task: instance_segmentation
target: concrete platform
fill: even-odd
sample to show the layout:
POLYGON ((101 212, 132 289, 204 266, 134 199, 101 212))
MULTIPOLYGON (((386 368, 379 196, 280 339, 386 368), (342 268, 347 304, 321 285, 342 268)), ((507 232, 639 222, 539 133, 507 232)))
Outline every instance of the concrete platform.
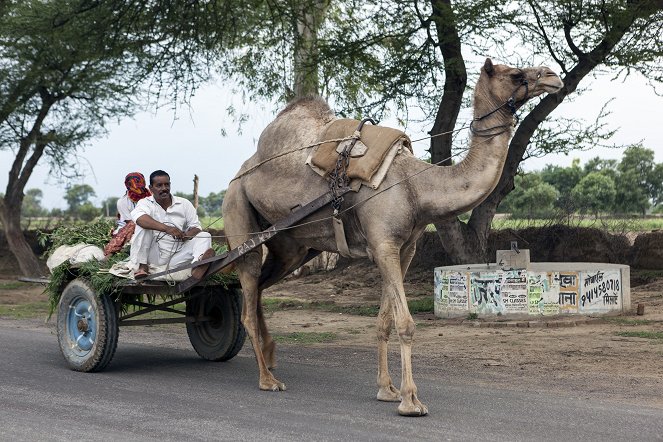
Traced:
POLYGON ((434 270, 435 280, 434 288, 435 316, 442 318, 466 316, 472 313, 481 316, 506 316, 510 318, 530 320, 534 317, 548 316, 613 314, 627 312, 630 308, 630 268, 626 265, 599 263, 577 263, 540 262, 529 264, 526 269, 507 268, 494 263, 438 267, 434 270))

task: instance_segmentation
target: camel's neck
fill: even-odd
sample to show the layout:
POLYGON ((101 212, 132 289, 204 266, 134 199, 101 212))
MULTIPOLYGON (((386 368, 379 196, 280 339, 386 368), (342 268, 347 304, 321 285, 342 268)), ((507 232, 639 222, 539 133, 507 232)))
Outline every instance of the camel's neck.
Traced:
MULTIPOLYGON (((468 211, 480 204, 496 186, 501 175, 508 150, 508 143, 511 137, 513 117, 505 107, 487 117, 474 123, 474 128, 478 133, 471 134, 470 148, 465 158, 458 164, 447 167, 437 167, 424 175, 427 183, 422 183, 417 187, 422 194, 420 208, 424 211, 423 216, 429 222, 468 211), (482 134, 480 129, 499 127, 482 134)), ((475 95, 474 108, 474 118, 488 114, 502 103, 493 103, 477 91, 475 95)))

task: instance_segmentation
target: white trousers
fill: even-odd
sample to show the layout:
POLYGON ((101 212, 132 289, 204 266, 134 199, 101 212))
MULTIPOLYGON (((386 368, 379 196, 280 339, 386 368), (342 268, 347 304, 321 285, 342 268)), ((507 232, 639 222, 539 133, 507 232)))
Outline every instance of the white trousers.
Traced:
POLYGON ((169 235, 136 226, 131 242, 130 253, 130 261, 135 271, 140 264, 147 264, 155 266, 167 266, 167 268, 173 268, 183 264, 187 264, 198 261, 200 257, 205 251, 211 247, 211 234, 207 232, 200 232, 194 237, 185 241, 178 240, 169 235))

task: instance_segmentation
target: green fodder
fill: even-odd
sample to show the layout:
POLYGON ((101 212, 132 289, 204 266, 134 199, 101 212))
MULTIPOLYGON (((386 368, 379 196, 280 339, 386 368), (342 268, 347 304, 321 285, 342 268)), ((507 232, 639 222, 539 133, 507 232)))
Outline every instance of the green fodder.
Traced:
POLYGON ((114 221, 103 218, 98 218, 92 222, 83 224, 65 224, 61 225, 50 233, 39 232, 38 237, 40 245, 44 246, 50 244, 46 254, 50 255, 54 250, 63 245, 73 245, 81 243, 90 244, 103 248, 111 238, 111 233, 115 225, 114 221))

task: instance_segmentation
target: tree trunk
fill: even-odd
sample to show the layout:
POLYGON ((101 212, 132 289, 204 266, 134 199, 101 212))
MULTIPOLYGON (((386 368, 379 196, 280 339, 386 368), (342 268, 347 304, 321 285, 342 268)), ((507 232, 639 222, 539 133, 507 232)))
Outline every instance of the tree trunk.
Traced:
POLYGON ((328 0, 316 0, 309 4, 304 4, 298 15, 295 26, 296 37, 295 38, 293 67, 294 73, 294 81, 293 88, 294 98, 300 98, 319 94, 318 61, 318 31, 325 17, 330 1, 328 0))
POLYGON ((467 82, 467 72, 461 50, 460 38, 457 30, 455 16, 449 0, 431 0, 433 14, 431 18, 435 25, 437 31, 438 45, 444 60, 445 79, 443 96, 432 128, 429 133, 432 137, 430 147, 431 163, 442 165, 451 165, 452 133, 447 133, 454 129, 462 102, 462 98, 467 82))
POLYGON ((20 225, 20 208, 21 202, 9 201, 5 197, 0 203, 0 218, 9 248, 17 261, 21 272, 23 276, 38 277, 44 274, 43 267, 33 252, 26 240, 20 225))

